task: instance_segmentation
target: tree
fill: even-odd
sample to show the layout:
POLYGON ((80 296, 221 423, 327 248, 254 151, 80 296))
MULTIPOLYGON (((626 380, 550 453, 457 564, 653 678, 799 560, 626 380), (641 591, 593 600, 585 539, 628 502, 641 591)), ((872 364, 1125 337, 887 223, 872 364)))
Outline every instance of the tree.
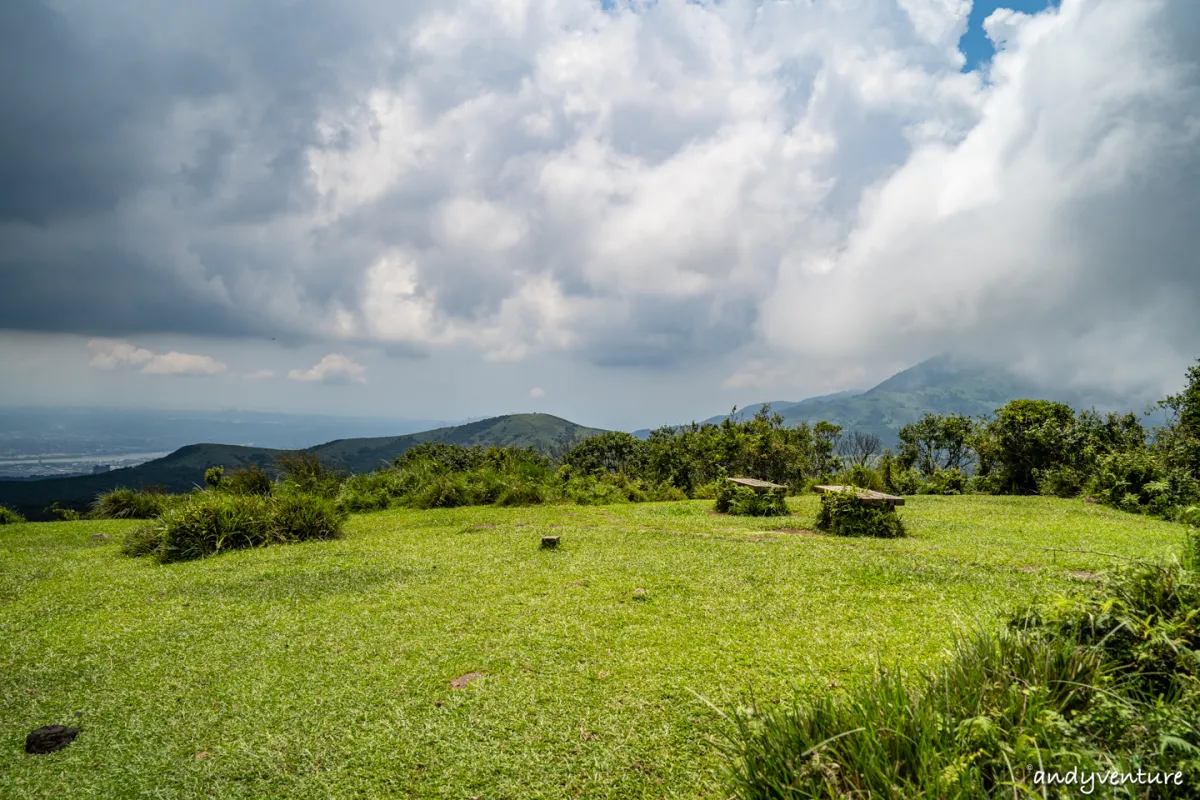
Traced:
POLYGON ((865 467, 872 457, 880 453, 881 449, 881 441, 879 436, 860 430, 853 430, 838 442, 836 452, 854 466, 865 467))
POLYGON ((588 474, 599 470, 615 473, 626 473, 632 475, 640 472, 646 461, 647 444, 626 432, 610 431, 586 439, 575 446, 564 456, 564 462, 573 469, 588 474))
POLYGON ((811 470, 814 477, 822 477, 830 475, 840 470, 840 459, 834 454, 841 437, 842 427, 825 421, 819 421, 812 426, 813 444, 813 454, 811 466, 811 470))
POLYGON ((902 427, 898 435, 901 443, 897 456, 897 463, 906 468, 915 468, 924 475, 931 475, 942 470, 963 470, 974 458, 972 444, 976 431, 975 421, 958 413, 944 416, 930 413, 915 422, 902 427))
POLYGON ((1037 493, 1039 475, 1053 469, 1071 466, 1079 452, 1079 438, 1074 411, 1070 406, 1052 401, 1023 399, 1012 401, 997 411, 977 440, 981 475, 994 475, 1001 491, 1015 493, 1037 493))

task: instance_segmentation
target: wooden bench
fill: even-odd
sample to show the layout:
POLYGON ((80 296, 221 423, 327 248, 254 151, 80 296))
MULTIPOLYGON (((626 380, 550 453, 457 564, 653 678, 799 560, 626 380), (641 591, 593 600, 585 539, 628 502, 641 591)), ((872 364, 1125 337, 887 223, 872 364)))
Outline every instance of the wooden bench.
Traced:
POLYGON ((770 490, 787 490, 787 486, 777 484, 752 478, 734 477, 729 477, 725 479, 731 483, 750 488, 760 494, 770 490))
POLYGON ((839 493, 849 491, 853 491, 861 503, 868 505, 876 505, 903 506, 905 502, 904 498, 870 490, 850 486, 832 485, 818 485, 813 489, 824 494, 839 493))

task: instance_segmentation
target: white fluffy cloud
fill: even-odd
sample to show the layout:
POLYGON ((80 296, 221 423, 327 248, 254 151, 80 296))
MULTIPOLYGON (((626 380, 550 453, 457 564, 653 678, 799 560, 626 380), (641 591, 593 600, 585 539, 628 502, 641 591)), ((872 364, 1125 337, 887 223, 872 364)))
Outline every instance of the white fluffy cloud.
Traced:
POLYGON ((225 364, 208 356, 173 351, 157 354, 123 340, 103 339, 93 339, 88 342, 88 350, 92 353, 91 366, 108 370, 124 367, 140 366, 142 373, 153 375, 196 376, 214 375, 224 372, 227 368, 225 364))
POLYGON ((343 355, 335 353, 324 356, 317 364, 306 370, 293 370, 288 373, 289 378, 296 381, 325 383, 330 384, 366 383, 366 368, 343 355))
POLYGON ((539 387, 534 387, 529 390, 528 395, 529 398, 537 399, 544 398, 546 394, 545 390, 539 387))
MULTIPOLYGON (((985 25, 1000 50, 987 72, 963 74, 957 43, 967 24, 969 0, 859 0, 855 3, 624 1, 606 10, 592 0, 316 3, 267 38, 252 36, 238 4, 218 3, 190 24, 145 7, 128 17, 61 2, 68 22, 102 32, 157 24, 167 51, 221 74, 207 89, 172 94, 136 137, 145 155, 122 199, 39 226, 0 220, 3 249, 55 276, 108 247, 133 285, 166 286, 185 297, 169 320, 149 302, 109 319, 87 305, 91 329, 202 327, 348 343, 374 342, 415 354, 466 346, 497 362, 563 350, 598 364, 671 364, 752 346, 761 362, 728 377, 727 388, 770 387, 815 364, 829 376, 848 358, 860 369, 915 360, 948 346, 1052 352, 1088 371, 1117 355, 1133 362, 1124 379, 1135 383, 1200 346, 1195 320, 1200 121, 1200 6, 1190 0, 1068 0, 1036 16, 997 10, 985 25), (291 36, 314 31, 321 71, 296 58, 291 36), (246 56, 207 64, 215 43, 246 56)), ((362 366, 333 354, 292 379, 364 381, 362 366)), ((62 307, 57 291, 42 290, 32 276, 3 316, 62 307)), ((153 355, 130 345, 95 354, 96 366, 150 365, 153 355)), ((1038 356, 1030 368, 1062 370, 1053 358, 1038 356)))

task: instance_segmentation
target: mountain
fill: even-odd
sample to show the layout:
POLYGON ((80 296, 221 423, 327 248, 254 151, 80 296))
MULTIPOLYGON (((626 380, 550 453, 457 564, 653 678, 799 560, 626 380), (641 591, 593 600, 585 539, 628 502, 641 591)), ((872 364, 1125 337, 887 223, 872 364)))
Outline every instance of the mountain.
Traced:
MULTIPOLYGON (((1011 400, 1023 398, 1049 399, 1067 403, 1078 409, 1095 407, 1101 411, 1138 409, 1142 404, 1127 398, 1101 392, 1086 393, 1041 385, 1023 378, 1002 367, 986 363, 942 355, 924 361, 891 377, 867 391, 851 390, 809 398, 801 401, 773 401, 770 406, 790 427, 803 422, 811 424, 822 420, 841 425, 845 431, 862 430, 879 436, 884 447, 896 447, 900 428, 928 413, 964 415, 974 417, 993 412, 1011 400)), ((737 409, 736 418, 743 419, 753 415, 765 403, 756 403, 737 409)), ((705 423, 720 424, 728 415, 722 414, 705 419, 705 423)), ((650 428, 632 432, 637 438, 648 439, 650 428)))
POLYGON ((1124 398, 1099 392, 1087 393, 1041 385, 1021 377, 1002 367, 945 356, 937 356, 901 372, 866 391, 848 396, 798 404, 785 409, 780 413, 788 425, 824 420, 843 426, 844 430, 863 430, 879 436, 884 446, 896 446, 900 428, 928 413, 964 415, 974 417, 993 412, 1011 400, 1024 398, 1045 399, 1067 403, 1078 409, 1096 407, 1102 410, 1127 410, 1138 405, 1124 398))
MULTIPOLYGON (((782 415, 786 411, 793 413, 803 413, 799 409, 806 409, 816 405, 861 394, 861 390, 848 390, 829 394, 817 396, 798 401, 771 401, 767 403, 755 403, 742 408, 738 408, 733 417, 735 421, 742 421, 753 417, 764 406, 769 405, 772 413, 778 413, 782 415)), ((722 414, 705 419, 703 423, 719 424, 730 415, 722 414)))
MULTIPOLYGON (((254 464, 269 468, 284 450, 221 444, 192 444, 181 448, 167 456, 133 467, 95 475, 28 481, 0 481, 0 504, 14 508, 32 520, 49 518, 44 509, 55 501, 66 507, 83 509, 99 494, 118 487, 138 488, 160 486, 171 492, 185 492, 203 483, 204 471, 219 464, 229 471, 254 464)), ((445 427, 401 436, 340 439, 305 449, 332 467, 355 473, 372 471, 419 443, 434 442, 465 445, 533 447, 545 453, 559 452, 584 439, 603 432, 545 414, 519 414, 498 417, 458 426, 445 427)))

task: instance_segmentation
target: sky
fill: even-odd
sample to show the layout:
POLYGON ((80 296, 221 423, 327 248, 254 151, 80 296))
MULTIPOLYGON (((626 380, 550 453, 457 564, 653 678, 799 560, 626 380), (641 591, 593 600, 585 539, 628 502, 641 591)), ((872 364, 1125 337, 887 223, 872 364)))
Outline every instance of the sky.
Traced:
POLYGON ((1190 0, 988 0, 438 0, 218 0, 186 5, 137 0, 4 0, 0 23, 0 404, 249 409, 445 419, 540 410, 599 427, 642 427, 707 416, 747 403, 865 387, 945 350, 992 358, 1059 384, 1155 395, 1174 389, 1199 354, 1200 4, 1190 0))

